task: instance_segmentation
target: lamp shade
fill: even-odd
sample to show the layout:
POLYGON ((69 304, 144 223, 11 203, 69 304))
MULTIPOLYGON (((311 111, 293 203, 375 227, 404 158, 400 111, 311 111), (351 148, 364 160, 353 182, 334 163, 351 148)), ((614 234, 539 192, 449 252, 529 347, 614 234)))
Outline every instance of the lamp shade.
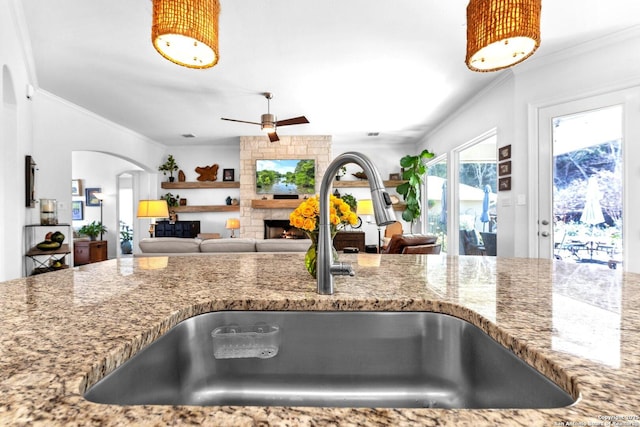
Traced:
POLYGON ((137 217, 140 218, 165 218, 169 217, 168 206, 166 200, 140 200, 138 204, 137 217))
POLYGON ((156 50, 165 58, 177 64, 191 68, 206 68, 213 67, 218 61, 218 24, 220 8, 219 0, 153 0, 152 42, 156 50))
POLYGON ((373 215, 374 213, 373 204, 371 199, 366 199, 362 200, 357 201, 357 212, 356 210, 357 215, 373 215))
POLYGON ((470 0, 467 9, 467 44, 466 63, 469 69, 480 72, 495 71, 509 67, 523 61, 534 53, 540 43, 540 24, 541 0, 470 0))
POLYGON ((241 228, 240 227, 240 223, 239 219, 235 218, 231 218, 226 220, 225 228, 233 230, 241 228))

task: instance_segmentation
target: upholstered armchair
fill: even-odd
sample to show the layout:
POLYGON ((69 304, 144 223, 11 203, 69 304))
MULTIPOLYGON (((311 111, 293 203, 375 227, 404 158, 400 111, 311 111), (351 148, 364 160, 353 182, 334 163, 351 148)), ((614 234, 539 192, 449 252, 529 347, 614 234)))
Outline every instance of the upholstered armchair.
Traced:
POLYGON ((387 247, 382 250, 382 253, 389 254, 423 253, 439 253, 441 246, 436 244, 437 236, 420 234, 397 234, 392 236, 387 247))
POLYGON ((389 244, 393 235, 399 234, 403 234, 403 229, 402 224, 398 221, 386 226, 383 240, 382 245, 381 252, 385 252, 385 251, 389 244))

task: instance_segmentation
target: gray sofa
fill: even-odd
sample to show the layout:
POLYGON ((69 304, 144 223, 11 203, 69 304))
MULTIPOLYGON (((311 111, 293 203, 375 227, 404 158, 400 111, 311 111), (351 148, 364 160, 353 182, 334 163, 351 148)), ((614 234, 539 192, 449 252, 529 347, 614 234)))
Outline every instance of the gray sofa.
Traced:
POLYGON ((139 243, 139 248, 143 252, 135 255, 140 256, 194 255, 203 254, 230 253, 247 252, 306 252, 311 244, 310 239, 263 239, 241 238, 228 238, 210 239, 163 237, 157 238, 144 238, 139 243))

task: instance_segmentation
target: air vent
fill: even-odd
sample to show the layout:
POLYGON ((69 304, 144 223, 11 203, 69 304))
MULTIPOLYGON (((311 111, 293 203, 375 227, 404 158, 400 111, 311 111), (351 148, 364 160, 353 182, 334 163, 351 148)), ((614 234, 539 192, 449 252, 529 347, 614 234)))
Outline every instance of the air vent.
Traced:
POLYGON ((379 132, 369 132, 368 131, 367 136, 371 137, 375 137, 379 136, 379 132))
POLYGON ((194 138, 197 136, 191 133, 187 133, 185 134, 180 135, 185 138, 194 138))

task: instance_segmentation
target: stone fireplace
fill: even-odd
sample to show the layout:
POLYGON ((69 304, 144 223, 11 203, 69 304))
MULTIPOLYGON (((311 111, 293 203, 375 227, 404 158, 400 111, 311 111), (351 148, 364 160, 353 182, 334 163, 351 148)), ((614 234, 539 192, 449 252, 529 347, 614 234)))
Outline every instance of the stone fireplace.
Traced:
MULTIPOLYGON (((331 136, 280 136, 280 140, 276 142, 270 142, 266 136, 242 136, 240 140, 240 220, 241 226, 240 233, 241 237, 261 239, 267 238, 265 220, 274 221, 286 221, 286 225, 279 230, 272 232, 276 234, 286 232, 283 228, 288 227, 288 217, 295 207, 296 202, 292 200, 294 206, 284 209, 252 208, 252 200, 264 198, 256 194, 256 159, 288 159, 313 158, 316 162, 316 193, 319 192, 321 180, 331 160, 332 148, 331 136)), ((273 196, 267 196, 270 200, 273 196)))

